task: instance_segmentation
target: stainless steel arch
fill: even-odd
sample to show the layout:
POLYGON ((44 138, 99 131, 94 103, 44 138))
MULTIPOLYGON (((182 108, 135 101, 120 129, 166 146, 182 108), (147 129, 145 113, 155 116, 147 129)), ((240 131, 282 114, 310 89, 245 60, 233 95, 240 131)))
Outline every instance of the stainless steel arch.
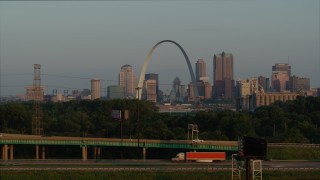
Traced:
POLYGON ((151 58, 151 56, 153 52, 156 48, 159 45, 165 42, 169 42, 175 44, 180 49, 184 56, 187 63, 193 86, 194 92, 195 102, 199 101, 198 100, 199 95, 198 90, 196 84, 194 73, 188 57, 186 53, 182 47, 176 42, 171 40, 164 40, 159 42, 155 45, 153 47, 149 52, 144 62, 141 72, 138 85, 137 90, 136 98, 141 99, 141 95, 143 83, 147 66, 151 58))

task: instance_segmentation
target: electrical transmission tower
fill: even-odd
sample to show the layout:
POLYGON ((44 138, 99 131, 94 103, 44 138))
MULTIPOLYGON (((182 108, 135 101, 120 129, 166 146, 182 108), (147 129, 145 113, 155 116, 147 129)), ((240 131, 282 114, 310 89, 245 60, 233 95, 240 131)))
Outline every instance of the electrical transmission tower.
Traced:
POLYGON ((34 64, 34 72, 33 91, 34 91, 33 96, 34 105, 33 108, 32 127, 32 134, 35 135, 41 135, 43 134, 42 119, 42 110, 41 103, 43 98, 43 94, 41 86, 41 82, 40 71, 41 65, 39 64, 34 64))

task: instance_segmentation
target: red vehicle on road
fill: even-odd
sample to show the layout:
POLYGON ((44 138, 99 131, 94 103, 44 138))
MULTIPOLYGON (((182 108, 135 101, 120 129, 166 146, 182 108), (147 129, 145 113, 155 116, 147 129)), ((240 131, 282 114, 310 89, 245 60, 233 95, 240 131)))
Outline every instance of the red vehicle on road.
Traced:
POLYGON ((182 153, 183 152, 179 153, 173 158, 172 157, 172 161, 178 161, 176 162, 184 161, 188 161, 205 162, 222 161, 226 160, 226 153, 224 152, 192 152, 182 153))

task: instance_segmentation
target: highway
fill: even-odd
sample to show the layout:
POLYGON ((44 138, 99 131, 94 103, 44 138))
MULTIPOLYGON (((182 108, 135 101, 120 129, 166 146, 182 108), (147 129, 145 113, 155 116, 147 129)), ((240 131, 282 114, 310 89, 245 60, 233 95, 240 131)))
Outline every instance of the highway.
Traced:
MULTIPOLYGON (((20 160, 4 161, 0 161, 0 170, 28 170, 32 171, 37 170, 55 170, 62 171, 66 170, 97 171, 231 171, 231 161, 220 162, 210 163, 174 163, 168 160, 100 160, 89 160, 85 161, 79 160, 63 160, 20 160)), ((286 170, 286 171, 305 170, 315 170, 320 171, 320 161, 262 161, 263 170, 277 170, 281 171, 286 170)))
MULTIPOLYGON (((32 135, 16 134, 0 133, 0 144, 5 144, 4 141, 10 140, 14 142, 11 144, 20 144, 20 141, 29 140, 28 144, 33 144, 33 141, 39 141, 39 144, 50 144, 50 142, 54 142, 50 145, 79 145, 78 141, 82 143, 86 143, 91 146, 90 142, 98 142, 101 144, 93 144, 98 145, 105 146, 104 142, 111 142, 110 146, 115 146, 117 142, 121 142, 123 147, 123 143, 134 143, 135 147, 138 139, 128 139, 106 138, 92 138, 76 137, 54 136, 46 136, 32 135), (66 141, 60 144, 54 141, 66 141)), ((140 139, 141 144, 145 143, 170 144, 185 144, 196 143, 196 145, 209 145, 224 146, 228 146, 233 147, 234 145, 237 149, 238 143, 237 141, 212 141, 204 140, 206 141, 200 140, 199 142, 188 140, 164 140, 144 139, 140 139)), ((267 143, 268 147, 307 147, 320 148, 320 144, 312 144, 290 143, 267 143)))
POLYGON ((138 147, 138 146, 146 148, 164 148, 202 150, 207 150, 216 151, 214 150, 223 151, 237 151, 237 141, 214 141, 192 140, 172 140, 138 139, 131 139, 103 138, 81 137, 74 137, 52 136, 26 135, 16 134, 10 134, 2 133, 0 136, 0 144, 5 145, 24 145, 28 144, 31 145, 63 145, 85 147, 104 147, 108 146, 119 147, 138 147))

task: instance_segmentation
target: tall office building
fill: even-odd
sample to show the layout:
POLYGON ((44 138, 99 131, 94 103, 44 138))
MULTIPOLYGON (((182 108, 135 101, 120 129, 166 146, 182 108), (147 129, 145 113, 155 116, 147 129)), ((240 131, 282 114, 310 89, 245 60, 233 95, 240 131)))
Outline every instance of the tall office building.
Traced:
POLYGON ((212 87, 210 83, 209 82, 201 81, 197 81, 197 86, 200 100, 206 99, 210 99, 212 95, 212 87))
POLYGON ((273 66, 272 67, 272 71, 286 71, 290 77, 291 75, 291 66, 288 65, 288 63, 277 63, 273 66))
POLYGON ((195 71, 196 69, 196 79, 197 81, 200 80, 201 77, 206 77, 206 64, 204 60, 205 59, 198 59, 198 60, 195 65, 196 66, 195 71))
POLYGON ((266 87, 270 85, 267 84, 267 79, 263 76, 259 76, 258 79, 258 83, 260 86, 260 88, 263 88, 264 93, 265 91, 266 93, 268 88, 266 87))
POLYGON ((249 110, 250 109, 249 106, 250 96, 252 95, 251 88, 252 90, 251 82, 248 78, 247 80, 238 80, 236 83, 236 109, 239 111, 245 110, 249 110))
POLYGON ((270 78, 266 78, 266 83, 265 92, 270 92, 270 78))
POLYGON ((289 81, 291 74, 291 66, 290 66, 286 63, 278 63, 273 66, 272 67, 271 85, 272 90, 278 92, 283 92, 289 90, 289 81))
POLYGON ((260 83, 259 85, 259 78, 251 78, 253 79, 241 80, 237 81, 236 89, 237 93, 236 100, 236 109, 239 110, 252 110, 254 105, 253 100, 254 102, 254 96, 258 94, 265 94, 265 90, 260 87, 262 87, 260 83))
POLYGON ((143 92, 142 94, 144 98, 145 99, 149 101, 157 102, 156 87, 156 80, 150 79, 146 80, 145 79, 143 86, 143 92))
POLYGON ((230 78, 228 79, 234 80, 234 70, 233 59, 233 55, 228 53, 223 52, 220 54, 215 54, 214 57, 214 62, 213 66, 214 70, 214 81, 224 80, 226 78, 230 78))
POLYGON ((214 97, 233 98, 234 88, 234 72, 233 55, 228 53, 223 52, 220 54, 215 54, 213 59, 214 81, 213 79, 214 87, 214 97))
MULTIPOLYGON (((209 82, 200 80, 201 81, 197 81, 196 86, 198 90, 199 96, 198 98, 201 100, 203 100, 210 99, 212 96, 212 87, 210 83, 209 82)), ((187 101, 189 102, 193 102, 195 101, 194 92, 193 84, 191 81, 188 85, 188 96, 187 101)))
POLYGON ((145 80, 155 80, 156 82, 156 94, 158 97, 159 89, 159 78, 158 74, 152 73, 148 73, 150 74, 145 74, 145 80))
POLYGON ((181 80, 177 77, 176 77, 173 82, 173 84, 172 89, 170 93, 170 97, 171 101, 176 101, 181 102, 185 101, 186 91, 186 87, 185 85, 181 85, 181 80))
POLYGON ((310 91, 310 79, 308 78, 293 76, 291 77, 290 78, 290 85, 289 83, 290 91, 293 92, 306 92, 310 91))
POLYGON ((176 77, 173 82, 173 86, 172 90, 174 91, 176 97, 180 97, 180 90, 181 80, 177 77, 176 77))
POLYGON ((131 65, 124 65, 123 67, 122 65, 119 75, 119 86, 123 88, 126 97, 134 97, 135 91, 135 77, 133 69, 131 65))
POLYGON ((180 97, 182 100, 185 98, 186 94, 186 85, 180 85, 179 91, 180 97))
POLYGON ((190 102, 194 102, 196 98, 194 95, 193 83, 191 81, 188 85, 188 100, 186 101, 190 102))
POLYGON ((91 80, 91 98, 92 100, 101 98, 101 83, 100 79, 96 78, 95 78, 91 80))

